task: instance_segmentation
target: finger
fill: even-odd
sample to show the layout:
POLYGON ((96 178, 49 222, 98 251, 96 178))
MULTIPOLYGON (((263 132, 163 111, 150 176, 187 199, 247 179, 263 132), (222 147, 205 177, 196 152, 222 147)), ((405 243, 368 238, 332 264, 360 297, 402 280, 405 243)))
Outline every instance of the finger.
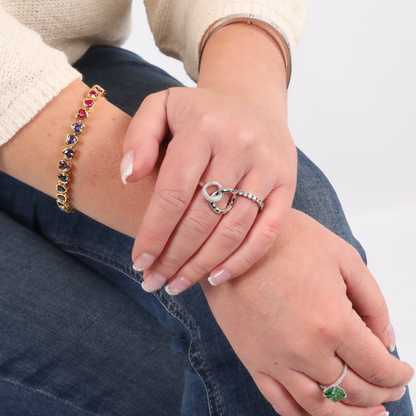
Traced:
POLYGON ((312 416, 318 415, 321 416, 329 415, 346 416, 381 416, 386 409, 380 404, 366 407, 347 404, 345 400, 334 402, 323 396, 323 391, 315 380, 310 379, 307 375, 292 370, 286 372, 280 372, 280 379, 281 382, 296 401, 303 408, 312 416))
MULTIPOLYGON (((176 276, 170 281, 166 289, 170 295, 178 294, 185 290, 205 277, 211 271, 239 249, 247 235, 259 211, 260 202, 254 202, 269 194, 274 184, 263 179, 265 177, 264 172, 256 175, 250 174, 243 178, 237 185, 238 189, 244 189, 244 191, 233 190, 238 193, 234 207, 230 212, 223 216, 215 229, 196 254, 178 271, 176 276)), ((269 244, 254 249, 261 251, 259 257, 263 256, 269 248, 269 244)), ((241 268, 244 271, 252 266, 252 263, 241 268)), ((287 204, 289 207, 292 199, 289 198, 287 204)), ((254 244, 259 243, 259 241, 255 241, 254 244)), ((221 166, 225 165, 220 163, 221 166)))
MULTIPOLYGON (((406 390, 404 386, 394 387, 383 387, 372 384, 364 380, 349 366, 344 379, 339 383, 341 388, 346 392, 347 397, 341 400, 345 403, 357 406, 375 406, 379 404, 397 400, 402 397, 406 390)), ((323 386, 330 386, 338 380, 343 370, 343 363, 338 357, 334 357, 321 359, 315 363, 314 367, 307 368, 304 372, 311 380, 315 380, 323 386)))
MULTIPOLYGON (((152 266, 148 273, 154 272, 167 278, 171 277, 199 250, 203 250, 202 259, 205 255, 204 264, 207 262, 207 258, 215 258, 214 266, 225 259, 228 254, 216 247, 212 250, 204 250, 207 245, 211 247, 209 243, 212 239, 213 231, 219 222, 232 215, 244 205, 244 201, 238 201, 230 214, 222 216, 212 210, 210 204, 203 196, 202 188, 198 188, 187 210, 176 227, 164 249, 152 266)), ((221 180, 221 187, 225 187, 222 177, 228 177, 227 186, 236 184, 246 170, 244 164, 234 169, 232 174, 228 173, 227 164, 220 155, 211 160, 203 179, 209 178, 221 180), (210 172, 215 171, 215 175, 210 172)), ((246 235, 251 224, 245 215, 230 231, 225 238, 228 245, 232 247, 230 253, 239 245, 246 235), (237 237, 242 239, 238 243, 234 242, 237 237), (244 229, 238 228, 241 223, 244 229)), ((168 293, 177 294, 189 287, 204 277, 210 269, 206 270, 202 265, 191 276, 189 280, 183 276, 175 281, 179 286, 169 286, 168 293)), ((224 193, 222 200, 217 203, 219 207, 224 207, 232 194, 224 193)), ((219 185, 212 185, 206 189, 210 195, 219 189, 219 185)), ((249 203, 251 211, 252 221, 255 217, 255 204, 249 203)), ((147 272, 144 277, 147 281, 147 272)))
POLYGON ((347 320, 345 326, 348 330, 344 337, 344 342, 337 348, 336 353, 365 380, 376 385, 390 387, 403 386, 409 382, 413 376, 413 370, 410 365, 397 359, 397 358, 390 354, 383 344, 372 332, 359 317, 353 309, 351 315, 347 320))
MULTIPOLYGON (((261 228, 263 224, 259 224, 260 237, 251 239, 248 247, 242 248, 246 244, 245 239, 259 210, 258 204, 245 197, 239 197, 232 211, 223 218, 210 237, 199 251, 178 272, 176 277, 170 281, 166 289, 172 295, 180 293, 199 281, 211 272, 210 283, 214 285, 240 275, 252 267, 267 251, 277 238, 278 230, 271 227, 280 228, 280 221, 273 218, 268 230, 261 228), (230 268, 219 266, 225 259, 230 268), (227 260, 231 254, 233 260, 227 260)), ((256 195, 267 195, 268 190, 266 182, 262 182, 257 178, 253 179, 245 178, 237 187, 252 190, 257 185, 256 195)), ((277 206, 282 205, 283 195, 281 188, 277 188, 267 199, 271 203, 275 202, 277 206)), ((266 218, 266 224, 272 211, 279 216, 279 209, 265 211, 266 218)), ((291 204, 291 194, 286 188, 287 194, 287 207, 291 204)), ((263 215, 262 211, 259 215, 263 215)))
POLYGON ((293 192, 291 186, 282 185, 270 193, 264 201, 264 209, 258 214, 254 223, 246 239, 237 251, 236 251, 221 264, 211 270, 209 281, 214 286, 222 283, 230 279, 241 275, 251 268, 267 252, 276 240, 289 212, 291 203, 293 199, 293 192))
POLYGON ((132 254, 135 270, 146 270, 160 254, 163 250, 172 233, 186 210, 198 186, 198 182, 210 159, 210 148, 204 148, 198 138, 187 140, 188 145, 184 147, 181 139, 174 138, 169 145, 163 162, 161 166, 158 178, 141 227, 137 235, 132 254), (195 155, 199 155, 197 161, 195 155))
POLYGON ((178 271, 176 276, 171 280, 165 290, 173 296, 182 292, 205 277, 215 266, 222 262, 240 246, 249 231, 251 226, 254 221, 258 208, 251 202, 247 200, 239 200, 231 212, 223 217, 207 240, 196 254, 178 271))
POLYGON ((285 387, 281 383, 270 376, 263 373, 254 372, 250 372, 254 380, 260 391, 273 407, 275 411, 281 415, 302 416, 308 416, 309 414, 303 409, 299 405, 289 393, 285 387))
POLYGON ((385 300, 376 281, 367 268, 358 253, 353 252, 356 257, 352 262, 344 263, 341 267, 341 272, 347 287, 347 294, 355 310, 361 318, 371 330, 384 344, 388 348, 392 351, 395 349, 395 339, 390 322, 388 310, 385 300))
MULTIPOLYGON (((200 186, 198 187, 192 200, 166 245, 162 252, 150 268, 144 272, 144 278, 146 282, 150 274, 155 273, 168 279, 172 277, 195 253, 204 243, 209 237, 215 227, 222 217, 215 213, 210 209, 202 195, 200 186)), ((178 294, 193 284, 185 279, 180 282, 181 289, 177 291, 167 293, 174 294, 178 294)))
POLYGON ((123 146, 124 156, 121 166, 121 172, 123 183, 138 181, 148 174, 153 170, 158 159, 159 149, 160 144, 166 136, 168 128, 166 113, 166 107, 168 95, 168 91, 165 90, 148 96, 142 103, 132 120, 127 131, 123 146))

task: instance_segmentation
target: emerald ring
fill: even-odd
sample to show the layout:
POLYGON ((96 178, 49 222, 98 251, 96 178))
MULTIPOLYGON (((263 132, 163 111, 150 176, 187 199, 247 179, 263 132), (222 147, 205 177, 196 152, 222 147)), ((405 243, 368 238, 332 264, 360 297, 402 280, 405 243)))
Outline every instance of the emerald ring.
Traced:
POLYGON ((346 375, 348 367, 346 363, 344 363, 344 368, 342 373, 340 377, 332 384, 328 386, 325 386, 321 384, 318 385, 323 389, 323 396, 334 402, 338 402, 340 400, 344 399, 348 396, 347 395, 344 389, 338 385, 342 382, 346 375))

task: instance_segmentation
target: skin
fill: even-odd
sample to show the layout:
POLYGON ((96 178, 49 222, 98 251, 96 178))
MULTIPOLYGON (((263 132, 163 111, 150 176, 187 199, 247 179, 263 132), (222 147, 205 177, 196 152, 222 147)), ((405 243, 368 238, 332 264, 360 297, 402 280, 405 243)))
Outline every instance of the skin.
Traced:
POLYGON ((263 256, 275 240, 286 219, 293 200, 296 184, 297 156, 295 147, 287 125, 286 74, 282 54, 276 42, 258 26, 239 23, 222 28, 210 38, 204 51, 197 88, 174 88, 148 97, 138 111, 129 127, 124 146, 125 152, 135 151, 134 170, 127 180, 130 184, 143 177, 152 169, 157 157, 159 145, 168 133, 172 137, 142 226, 137 235, 133 253, 134 262, 143 252, 158 259, 144 272, 145 279, 155 274, 172 279, 168 287, 175 287, 175 281, 185 278, 190 284, 196 283, 211 272, 226 269, 234 277, 241 275, 263 256), (199 196, 193 198, 200 182, 219 181, 223 186, 245 190, 265 201, 265 208, 258 217, 258 206, 248 199, 239 197, 232 211, 222 218, 209 209, 207 201, 199 196))
MULTIPOLYGON (((376 416, 385 409, 380 403, 393 400, 403 393, 403 386, 412 378, 413 370, 409 365, 394 358, 386 351, 389 343, 386 331, 389 324, 387 307, 378 286, 354 249, 309 217, 289 208, 286 215, 287 219, 267 253, 257 264, 239 278, 225 283, 215 288, 203 281, 202 286, 214 315, 239 357, 246 366, 264 395, 282 416, 339 414, 376 416), (322 397, 322 391, 316 383, 331 384, 342 372, 342 359, 351 367, 343 384, 349 395, 347 402, 334 404, 322 397), (235 329, 244 327, 244 331, 235 329)), ((131 120, 127 115, 105 100, 99 100, 86 124, 86 129, 81 135, 73 165, 71 185, 71 202, 75 208, 110 227, 134 238, 143 223, 147 207, 153 197, 157 178, 164 155, 164 144, 154 169, 141 180, 126 187, 121 185, 119 167, 123 154, 123 141, 131 120)), ((69 126, 74 120, 74 116, 89 88, 80 81, 76 81, 66 88, 8 142, 0 148, 0 169, 51 196, 55 194, 57 166, 69 126), (42 154, 33 164, 33 149, 41 150, 42 154), (43 143, 39 147, 40 135, 43 143)))

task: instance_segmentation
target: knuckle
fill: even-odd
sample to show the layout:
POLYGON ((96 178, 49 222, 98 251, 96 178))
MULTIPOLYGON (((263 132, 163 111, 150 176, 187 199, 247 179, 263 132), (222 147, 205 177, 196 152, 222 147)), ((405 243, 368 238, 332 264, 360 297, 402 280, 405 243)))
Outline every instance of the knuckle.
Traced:
POLYGON ((164 236, 163 236, 159 233, 155 232, 154 229, 150 229, 149 227, 145 226, 142 225, 142 227, 140 231, 142 232, 142 238, 144 242, 143 244, 146 246, 157 247, 164 246, 166 241, 165 240, 164 236))
POLYGON ((156 202, 160 209, 168 214, 178 214, 183 213, 187 206, 187 199, 184 193, 177 189, 165 189, 155 194, 156 202))
POLYGON ((279 222, 275 220, 270 220, 259 230, 258 231, 258 237, 260 242, 266 246, 270 246, 275 242, 278 237, 279 227, 279 222))
POLYGON ((183 220, 183 225, 191 234, 198 235, 206 236, 212 233, 214 226, 211 220, 206 214, 200 213, 196 211, 191 211, 183 220))
POLYGON ((246 254, 248 253, 242 253, 239 258, 239 266, 242 270, 246 271, 252 268, 257 261, 252 257, 248 255, 246 254))
POLYGON ((348 390, 348 395, 344 402, 357 405, 363 405, 367 403, 370 396, 370 392, 369 389, 365 388, 361 388, 353 391, 350 391, 353 389, 348 390))
POLYGON ((143 101, 142 106, 145 105, 153 106, 154 105, 158 104, 160 100, 160 93, 156 92, 158 93, 154 93, 147 95, 143 101))
POLYGON ((163 254, 158 258, 157 262, 159 267, 159 268, 163 269, 164 275, 168 278, 172 276, 167 276, 165 275, 171 273, 172 275, 180 268, 182 264, 181 260, 177 258, 173 258, 167 255, 163 254))
POLYGON ((226 243, 225 245, 234 247, 240 245, 243 241, 247 233, 247 231, 243 225, 238 223, 233 222, 229 222, 219 227, 218 232, 218 236, 222 241, 226 243))
POLYGON ((189 267, 189 276, 204 276, 210 273, 210 269, 203 265, 198 263, 198 261, 194 260, 188 265, 189 267))
POLYGON ((370 375, 368 379, 369 382, 373 384, 379 385, 389 378, 392 373, 394 364, 393 360, 389 360, 383 363, 377 363, 377 371, 370 375))
POLYGON ((314 406, 310 409, 308 410, 311 415, 314 416, 335 416, 335 406, 332 406, 325 403, 319 403, 318 405, 314 406))
POLYGON ((246 150, 252 149, 252 145, 256 140, 256 134, 248 128, 245 125, 245 128, 241 129, 237 132, 238 141, 240 146, 244 149, 248 149, 246 150))

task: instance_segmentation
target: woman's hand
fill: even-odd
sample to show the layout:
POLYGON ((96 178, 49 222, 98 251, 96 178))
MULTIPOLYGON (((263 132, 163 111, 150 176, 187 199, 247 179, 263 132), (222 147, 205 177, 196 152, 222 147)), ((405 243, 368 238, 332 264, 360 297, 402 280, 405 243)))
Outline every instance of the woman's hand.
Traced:
MULTIPOLYGON (((286 75, 282 56, 273 40, 261 29, 243 24, 230 25, 216 33, 208 43, 204 53, 198 87, 193 89, 177 88, 155 94, 145 100, 130 125, 124 145, 125 157, 122 167, 123 179, 134 183, 152 170, 157 159, 159 145, 168 134, 172 137, 158 176, 156 187, 134 246, 133 257, 136 269, 146 270, 144 288, 150 292, 159 289, 166 280, 173 277, 167 288, 170 294, 178 294, 211 272, 211 283, 216 284, 242 274, 257 262, 267 251, 276 239, 292 204, 296 183, 297 159, 296 150, 287 126, 286 101, 286 75), (217 181, 224 187, 246 191, 264 201, 264 210, 259 214, 259 205, 248 198, 238 197, 233 210, 224 216, 214 213, 198 186, 199 181, 205 183, 217 181)), ((222 203, 231 195, 225 194, 222 203)), ((212 186, 210 194, 217 189, 212 186)))
POLYGON ((308 415, 377 415, 385 410, 380 403, 398 400, 404 392, 404 385, 409 382, 413 374, 412 367, 389 354, 387 348, 394 344, 389 328, 389 319, 386 305, 378 286, 354 248, 303 213, 291 209, 290 217, 276 243, 267 255, 243 276, 215 288, 204 282, 203 287, 213 313, 235 351, 252 376, 261 391, 281 416, 308 415), (343 369, 343 362, 348 363, 348 372, 341 385, 348 397, 335 404, 323 396, 323 391, 317 384, 330 385, 338 379, 343 369))

